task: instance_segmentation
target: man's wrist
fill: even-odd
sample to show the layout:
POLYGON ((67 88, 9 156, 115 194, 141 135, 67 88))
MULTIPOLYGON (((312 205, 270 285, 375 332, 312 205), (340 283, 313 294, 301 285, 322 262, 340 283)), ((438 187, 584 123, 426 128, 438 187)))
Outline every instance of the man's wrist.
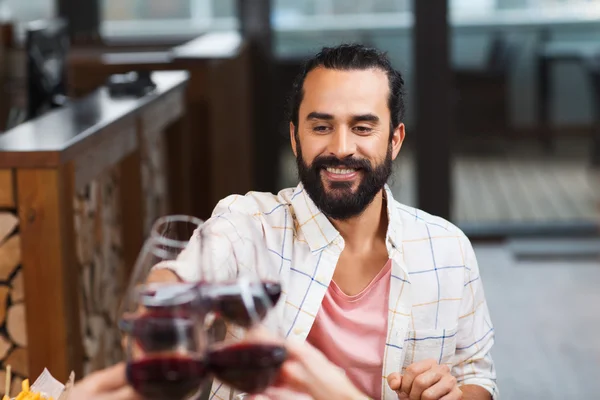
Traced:
POLYGON ((477 385, 470 384, 459 386, 459 388, 463 393, 463 400, 491 400, 492 396, 488 390, 481 386, 477 385))

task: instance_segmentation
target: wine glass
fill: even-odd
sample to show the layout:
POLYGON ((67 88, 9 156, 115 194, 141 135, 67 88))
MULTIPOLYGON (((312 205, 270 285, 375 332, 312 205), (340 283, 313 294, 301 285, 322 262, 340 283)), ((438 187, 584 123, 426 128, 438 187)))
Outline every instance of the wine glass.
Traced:
POLYGON ((195 253, 199 259, 196 263, 200 269, 199 274, 202 278, 202 290, 204 290, 204 297, 212 302, 211 309, 229 322, 247 328, 258 320, 263 321, 279 303, 282 292, 279 270, 273 263, 261 233, 250 216, 236 216, 235 220, 225 224, 217 219, 208 220, 195 234, 195 243, 199 243, 195 253), (240 282, 246 282, 253 297, 252 305, 257 316, 249 315, 252 310, 243 306, 240 288, 240 282))
POLYGON ((227 326, 227 334, 218 329, 212 329, 207 354, 207 365, 211 373, 218 379, 232 388, 251 394, 260 393, 273 384, 286 357, 286 353, 276 313, 272 312, 281 294, 281 284, 275 282, 274 268, 270 264, 270 259, 259 234, 252 226, 253 220, 238 218, 235 222, 235 232, 226 232, 217 227, 218 222, 204 224, 197 233, 200 245, 200 267, 203 271, 202 296, 210 305, 211 312, 216 321, 213 328, 220 323, 227 326), (251 225, 244 227, 244 222, 251 225))
POLYGON ((174 287, 175 297, 168 296, 155 284, 137 286, 132 296, 145 311, 130 321, 129 329, 126 339, 127 379, 135 391, 147 400, 161 400, 165 399, 182 400, 189 399, 198 395, 209 376, 206 364, 207 339, 203 324, 203 317, 189 308, 187 302, 172 302, 173 297, 183 298, 196 296, 197 292, 195 287, 186 288, 174 287), (165 300, 169 305, 165 307, 165 300))
MULTIPOLYGON (((194 217, 182 215, 173 215, 159 218, 154 224, 148 238, 144 243, 130 277, 127 290, 121 303, 119 327, 125 334, 130 328, 130 322, 134 320, 139 313, 145 312, 145 307, 140 307, 138 287, 147 285, 152 272, 159 269, 182 270, 197 270, 198 261, 195 249, 197 242, 191 239, 202 224, 202 220, 194 217)), ((191 303, 198 298, 191 289, 197 285, 193 283, 185 283, 177 279, 171 282, 156 283, 153 287, 159 294, 154 300, 161 299, 162 306, 157 302, 153 304, 152 308, 180 305, 184 302, 191 303)))
POLYGON ((127 361, 127 378, 133 388, 148 400, 168 398, 182 400, 197 394, 209 374, 206 367, 207 336, 203 326, 206 312, 200 297, 197 284, 179 281, 149 283, 149 276, 154 269, 168 268, 178 271, 196 269, 197 260, 193 248, 195 242, 190 240, 203 222, 196 218, 185 216, 167 216, 157 220, 137 259, 126 294, 121 305, 121 318, 119 326, 123 332, 127 361))

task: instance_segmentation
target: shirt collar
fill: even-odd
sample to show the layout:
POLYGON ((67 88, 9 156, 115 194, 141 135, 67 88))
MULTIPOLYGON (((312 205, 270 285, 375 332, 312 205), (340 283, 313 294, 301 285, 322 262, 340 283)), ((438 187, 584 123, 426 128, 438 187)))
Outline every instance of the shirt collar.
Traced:
MULTIPOLYGON (((300 182, 294 191, 291 202, 296 219, 297 229, 301 230, 312 252, 319 251, 333 243, 341 235, 325 215, 321 211, 312 200, 300 182)), ((388 218, 388 228, 386 238, 386 242, 395 248, 401 251, 401 241, 402 223, 391 191, 387 183, 384 188, 388 218)))

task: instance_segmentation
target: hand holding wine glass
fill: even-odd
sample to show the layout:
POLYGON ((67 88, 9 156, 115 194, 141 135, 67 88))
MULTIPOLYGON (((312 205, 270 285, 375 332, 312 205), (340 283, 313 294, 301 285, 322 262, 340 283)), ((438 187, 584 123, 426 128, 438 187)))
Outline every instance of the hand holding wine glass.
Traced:
POLYGON ((121 363, 114 366, 95 372, 76 383, 70 394, 70 398, 76 399, 97 400, 143 400, 128 384, 126 377, 126 368, 125 364, 121 363))
POLYGON ((237 396, 234 400, 364 400, 368 397, 360 392, 346 376, 344 371, 330 361, 318 350, 307 343, 286 341, 287 358, 280 371, 276 383, 262 394, 258 395, 242 394, 237 396))

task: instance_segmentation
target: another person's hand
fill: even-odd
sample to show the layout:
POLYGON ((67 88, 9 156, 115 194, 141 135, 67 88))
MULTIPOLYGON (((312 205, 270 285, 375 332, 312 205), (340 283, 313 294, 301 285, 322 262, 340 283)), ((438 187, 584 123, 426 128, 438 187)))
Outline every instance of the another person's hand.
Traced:
POLYGON ((71 392, 69 398, 75 400, 142 400, 128 384, 126 377, 125 365, 122 363, 115 366, 93 373, 80 381, 76 383, 71 392))
POLYGON ((182 282, 182 280, 175 272, 170 269, 166 268, 157 268, 150 271, 150 272, 146 281, 146 284, 157 283, 173 283, 182 282))
POLYGON ((439 365, 435 360, 431 359, 422 361, 409 365, 404 375, 397 373, 390 374, 388 377, 388 383, 391 389, 395 391, 401 400, 437 400, 441 399, 446 400, 460 400, 462 397, 462 392, 459 388, 455 377, 451 375, 450 368, 446 365, 439 365))
POLYGON ((282 367, 277 386, 289 392, 295 392, 307 394, 315 400, 362 400, 366 398, 350 381, 342 370, 331 362, 319 351, 307 343, 301 343, 289 342, 286 346, 288 353, 288 358, 282 367))

